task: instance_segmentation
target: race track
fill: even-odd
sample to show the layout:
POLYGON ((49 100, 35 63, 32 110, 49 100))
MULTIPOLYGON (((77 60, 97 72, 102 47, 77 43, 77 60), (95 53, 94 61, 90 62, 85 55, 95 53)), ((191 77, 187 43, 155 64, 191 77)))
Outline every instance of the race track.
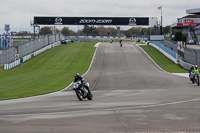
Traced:
POLYGON ((132 43, 124 43, 123 47, 121 48, 118 43, 101 43, 97 49, 91 69, 84 77, 89 83, 94 96, 92 101, 85 100, 79 102, 71 86, 67 90, 47 95, 14 100, 0 101, 0 133, 121 133, 144 132, 161 132, 184 131, 200 131, 200 87, 190 82, 188 78, 173 75, 169 73, 161 71, 147 56, 139 47, 132 43))

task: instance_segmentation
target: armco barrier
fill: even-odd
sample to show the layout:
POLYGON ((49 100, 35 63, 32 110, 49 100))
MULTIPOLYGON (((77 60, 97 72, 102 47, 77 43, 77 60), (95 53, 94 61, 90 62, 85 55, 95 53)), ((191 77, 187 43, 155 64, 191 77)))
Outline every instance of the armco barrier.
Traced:
POLYGON ((43 48, 39 50, 38 49, 35 53, 34 51, 34 56, 35 56, 49 49, 49 46, 47 46, 43 48))
POLYGON ((179 62, 180 66, 181 66, 186 69, 189 70, 190 70, 190 69, 193 65, 189 63, 184 62, 182 59, 179 59, 179 62))
POLYGON ((61 44, 61 42, 59 41, 54 43, 53 42, 52 47, 55 47, 61 44))
POLYGON ((55 47, 59 45, 60 45, 60 41, 59 41, 57 42, 56 42, 45 47, 39 50, 38 50, 32 54, 35 56, 53 47, 55 47))
POLYGON ((20 65, 21 61, 20 63, 20 59, 18 60, 17 60, 9 64, 4 64, 4 70, 8 70, 13 68, 19 65, 20 65))
POLYGON ((23 57, 22 59, 22 63, 26 62, 27 60, 31 59, 32 54, 30 54, 28 55, 23 57))
POLYGON ((167 48, 161 44, 156 41, 151 41, 153 42, 149 44, 158 50, 166 56, 175 63, 178 64, 178 60, 177 62, 178 57, 177 59, 178 54, 167 48))

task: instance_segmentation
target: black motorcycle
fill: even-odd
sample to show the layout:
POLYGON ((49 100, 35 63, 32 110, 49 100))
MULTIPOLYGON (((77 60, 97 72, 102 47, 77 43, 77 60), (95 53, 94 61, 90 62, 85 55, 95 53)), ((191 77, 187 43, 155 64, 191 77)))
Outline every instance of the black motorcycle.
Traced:
POLYGON ((75 82, 73 86, 73 90, 74 90, 76 94, 78 99, 81 101, 82 101, 82 100, 87 98, 88 100, 92 100, 93 98, 93 96, 90 90, 89 89, 89 83, 87 83, 83 86, 81 86, 81 81, 76 81, 78 82, 75 82))

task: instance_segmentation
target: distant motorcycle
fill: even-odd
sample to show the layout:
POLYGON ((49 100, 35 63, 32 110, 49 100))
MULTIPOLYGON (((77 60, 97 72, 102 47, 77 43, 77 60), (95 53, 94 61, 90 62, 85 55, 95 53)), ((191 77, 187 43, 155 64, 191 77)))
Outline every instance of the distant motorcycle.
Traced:
POLYGON ((78 82, 75 82, 73 86, 73 90, 74 90, 76 94, 78 99, 81 101, 86 98, 89 100, 92 100, 93 98, 93 96, 90 90, 89 89, 89 83, 87 83, 83 86, 81 86, 81 81, 76 81, 78 82))

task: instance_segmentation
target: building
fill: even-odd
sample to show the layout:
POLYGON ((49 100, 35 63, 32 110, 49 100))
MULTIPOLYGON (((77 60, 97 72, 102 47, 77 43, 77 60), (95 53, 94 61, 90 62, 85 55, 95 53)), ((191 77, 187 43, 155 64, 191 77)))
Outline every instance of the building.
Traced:
POLYGON ((177 19, 177 23, 175 23, 171 25, 172 29, 181 29, 183 33, 184 33, 188 34, 187 41, 187 43, 192 44, 200 44, 200 8, 195 8, 197 9, 190 9, 186 10, 186 12, 188 15, 181 18, 179 18, 177 19))

